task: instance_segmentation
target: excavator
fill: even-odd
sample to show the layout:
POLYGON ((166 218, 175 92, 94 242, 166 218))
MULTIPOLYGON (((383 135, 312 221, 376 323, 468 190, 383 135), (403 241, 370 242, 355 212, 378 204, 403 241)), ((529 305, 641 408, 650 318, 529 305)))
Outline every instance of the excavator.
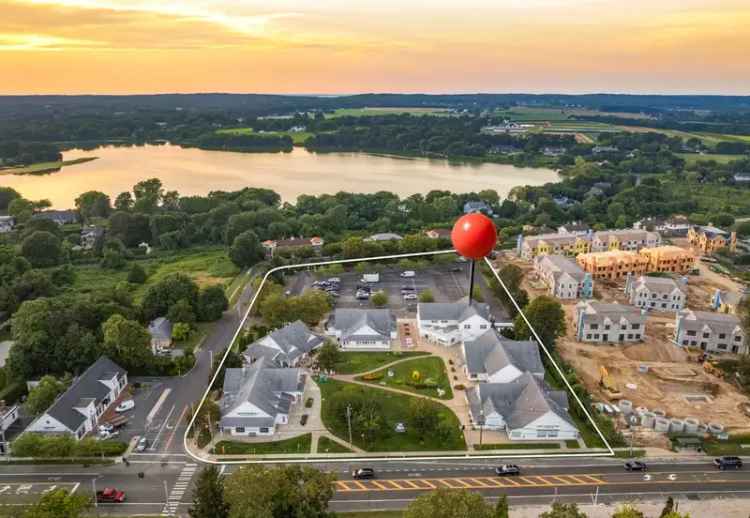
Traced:
POLYGON ((606 393, 608 397, 612 400, 620 399, 622 395, 617 386, 612 380, 610 375, 605 366, 600 366, 600 379, 599 383, 606 393))
POLYGON ((719 378, 723 378, 724 374, 722 370, 715 365, 715 361, 711 358, 709 354, 703 352, 698 359, 698 363, 701 363, 703 368, 706 373, 710 374, 719 378))

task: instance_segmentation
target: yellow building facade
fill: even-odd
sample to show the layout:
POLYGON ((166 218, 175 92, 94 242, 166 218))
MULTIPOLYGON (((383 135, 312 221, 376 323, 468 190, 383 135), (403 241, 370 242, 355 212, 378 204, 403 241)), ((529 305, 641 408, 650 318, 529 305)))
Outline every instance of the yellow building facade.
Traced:
POLYGON ((649 258, 636 252, 628 251, 613 250, 612 251, 585 253, 577 256, 577 261, 583 270, 591 274, 594 279, 617 280, 624 278, 629 274, 636 275, 640 275, 648 272, 649 262, 649 258))
POLYGON ((645 248, 640 251, 640 254, 648 258, 649 262, 647 271, 652 272, 671 272, 683 274, 687 273, 695 266, 695 257, 693 253, 680 247, 670 245, 651 248, 645 248))

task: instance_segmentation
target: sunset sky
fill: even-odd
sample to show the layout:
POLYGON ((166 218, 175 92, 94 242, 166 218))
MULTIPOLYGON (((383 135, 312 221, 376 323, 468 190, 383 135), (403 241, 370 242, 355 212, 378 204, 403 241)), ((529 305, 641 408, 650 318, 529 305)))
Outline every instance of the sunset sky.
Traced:
POLYGON ((750 94, 750 0, 217 0, 0 0, 0 93, 146 93, 179 92, 336 93, 385 92, 589 92, 750 94))

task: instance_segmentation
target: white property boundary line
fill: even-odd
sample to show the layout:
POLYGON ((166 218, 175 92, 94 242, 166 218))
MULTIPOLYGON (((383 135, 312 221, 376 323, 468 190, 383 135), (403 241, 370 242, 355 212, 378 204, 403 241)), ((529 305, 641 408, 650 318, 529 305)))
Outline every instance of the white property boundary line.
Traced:
POLYGON ((409 461, 514 458, 533 458, 610 457, 616 454, 590 414, 574 391, 561 370, 500 277, 498 272, 487 258, 484 260, 526 323, 549 360, 553 365, 577 403, 582 409, 609 452, 572 453, 568 454, 513 454, 473 455, 469 454, 437 456, 401 455, 378 457, 373 456, 332 458, 328 457, 316 457, 311 453, 311 458, 292 458, 245 460, 216 460, 203 458, 194 454, 188 444, 188 437, 200 410, 208 396, 232 348, 250 315, 256 301, 269 277, 276 272, 337 264, 345 264, 446 254, 456 254, 455 249, 437 251, 399 254, 361 258, 305 263, 275 267, 267 271, 256 291, 228 346, 214 375, 208 385, 186 429, 183 439, 183 447, 188 456, 199 462, 216 465, 277 464, 304 463, 318 463, 390 461, 409 461))

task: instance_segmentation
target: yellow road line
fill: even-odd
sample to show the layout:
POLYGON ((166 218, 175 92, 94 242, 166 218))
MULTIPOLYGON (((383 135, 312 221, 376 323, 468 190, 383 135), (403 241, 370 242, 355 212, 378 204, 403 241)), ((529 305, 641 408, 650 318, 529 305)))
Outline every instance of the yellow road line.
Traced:
POLYGON ((576 482, 571 482, 571 480, 566 476, 544 475, 548 479, 554 479, 558 481, 560 483, 566 485, 574 485, 575 483, 576 482))
POLYGON ((419 482, 423 483, 429 486, 430 489, 435 489, 438 487, 430 481, 428 480, 419 480, 419 482))
POLYGON ((583 480, 578 476, 572 475, 566 475, 569 477, 574 480, 579 484, 584 484, 582 485, 590 484, 590 482, 583 480))
POLYGON ((487 478, 482 477, 484 478, 480 478, 476 479, 478 480, 491 483, 494 487, 504 487, 504 484, 499 480, 493 478, 485 477, 487 478))
POLYGON ((377 481, 373 480, 371 480, 371 483, 381 489, 386 490, 393 489, 384 486, 377 481))
POLYGON ((352 490, 348 485, 341 481, 337 481, 336 484, 338 488, 339 491, 352 491, 352 490))
POLYGON ((469 478, 465 479, 468 480, 472 482, 480 487, 495 487, 497 486, 492 486, 487 484, 481 480, 476 478, 469 478))
POLYGON ((510 483, 512 487, 513 486, 521 486, 523 485, 519 483, 511 478, 507 477, 506 477, 501 480, 499 480, 503 485, 506 483, 510 483))
POLYGON ((367 490, 367 486, 360 482, 356 480, 350 481, 355 484, 362 490, 367 490))
POLYGON ((437 482, 439 482, 452 489, 459 489, 465 487, 463 486, 455 486, 451 485, 450 481, 454 481, 457 479, 436 479, 437 482))

